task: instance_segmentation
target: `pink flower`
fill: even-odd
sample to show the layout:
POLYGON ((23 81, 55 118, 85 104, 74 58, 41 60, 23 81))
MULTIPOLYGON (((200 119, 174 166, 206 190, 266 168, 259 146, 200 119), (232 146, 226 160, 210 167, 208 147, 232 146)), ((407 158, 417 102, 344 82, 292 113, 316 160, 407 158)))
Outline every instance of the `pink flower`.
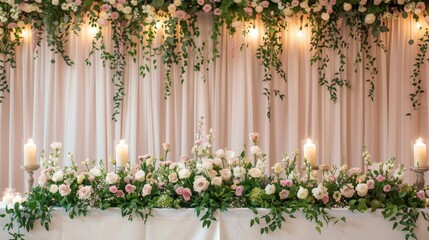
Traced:
POLYGON ((299 6, 300 3, 299 0, 293 0, 291 4, 292 7, 295 7, 299 6))
POLYGON ((122 190, 118 190, 116 194, 117 196, 117 197, 121 198, 124 197, 124 192, 122 190))
POLYGON ((180 157, 180 161, 185 162, 189 161, 190 159, 191 158, 187 155, 183 155, 180 157))
POLYGON ((422 200, 426 199, 425 198, 425 192, 422 190, 421 190, 417 192, 417 197, 422 200))
POLYGON ((326 12, 329 14, 333 13, 333 10, 331 5, 328 5, 326 8, 326 12))
POLYGON ((378 182, 382 182, 384 179, 385 178, 381 175, 378 175, 376 178, 376 179, 378 182))
POLYGON ((101 10, 105 12, 107 12, 109 9, 110 8, 108 4, 104 4, 101 6, 101 10))
POLYGON ((237 189, 236 187, 235 192, 236 196, 242 196, 242 195, 244 188, 243 186, 237 186, 237 189))
POLYGON ((175 190, 178 195, 182 195, 183 191, 183 187, 179 187, 175 190))
POLYGON ((114 194, 116 194, 118 191, 117 187, 114 185, 113 185, 109 187, 109 191, 114 194))
POLYGON ((261 6, 264 8, 268 8, 269 4, 269 1, 263 1, 262 3, 261 1, 261 6))
POLYGON ((420 11, 424 11, 426 8, 426 7, 424 2, 419 2, 416 4, 416 8, 422 10, 420 11))
POLYGON ((336 181, 336 177, 333 175, 329 175, 328 177, 328 181, 331 182, 335 182, 336 181))
POLYGON ((214 8, 214 15, 221 15, 221 11, 220 8, 216 8, 215 10, 214 8))
POLYGON ((261 135, 257 132, 253 132, 249 134, 249 139, 253 141, 253 142, 257 142, 259 140, 260 136, 261 135))
POLYGON ((286 199, 288 197, 289 193, 289 191, 284 189, 283 190, 279 192, 279 196, 281 200, 286 199))
POLYGON ((379 5, 382 1, 383 0, 374 0, 374 5, 379 5))
POLYGON ((367 184, 368 188, 369 189, 373 189, 375 185, 374 180, 373 179, 369 179, 366 184, 367 184))
POLYGON ((386 192, 390 192, 391 188, 391 186, 390 185, 386 185, 383 187, 383 191, 386 192))
POLYGON ((177 10, 175 13, 175 17, 179 19, 180 20, 184 20, 186 16, 186 12, 182 10, 177 10))
POLYGON ((152 188, 153 187, 149 184, 145 184, 143 188, 142 189, 142 196, 144 197, 151 194, 152 188))
POLYGON ((209 4, 205 4, 203 7, 203 11, 207 13, 211 11, 212 10, 212 6, 209 4))
POLYGON ((425 17, 426 22, 429 24, 429 15, 425 17))
POLYGON ((108 25, 109 22, 105 19, 101 17, 97 19, 97 23, 101 26, 103 27, 108 25))
POLYGON ((327 204, 329 201, 329 197, 330 196, 327 195, 323 196, 322 200, 323 204, 327 204))
POLYGON ((61 184, 59 187, 59 191, 60 195, 64 197, 65 196, 69 195, 71 192, 70 186, 65 184, 61 184))
POLYGON ((137 187, 131 184, 127 184, 125 188, 125 191, 128 193, 134 193, 136 188, 137 187))
POLYGON ((244 9, 245 13, 249 15, 250 17, 253 13, 253 9, 250 7, 245 7, 244 9))
POLYGON ((328 0, 319 0, 319 4, 323 6, 327 6, 328 4, 328 0))
POLYGON ((76 0, 75 3, 76 6, 80 6, 82 2, 80 1, 82 0, 76 0))
POLYGON ((80 188, 77 193, 78 193, 78 197, 79 199, 84 200, 89 198, 93 190, 91 186, 87 186, 80 188))
POLYGON ((12 22, 8 24, 7 28, 16 28, 17 27, 17 23, 13 22, 12 22))
POLYGON ((287 187, 291 187, 293 184, 292 180, 287 179, 285 180, 280 180, 280 185, 284 187, 287 186, 287 187))
POLYGON ((88 179, 91 183, 92 182, 95 180, 95 176, 89 176, 88 179))
POLYGON ((330 0, 329 3, 331 5, 335 5, 336 4, 336 0, 330 0))
POLYGON ((198 4, 200 5, 204 5, 205 1, 206 0, 197 0, 198 4))
POLYGON ((111 15, 111 19, 114 20, 118 19, 119 17, 119 13, 117 12, 112 12, 111 15))
POLYGON ((361 5, 365 5, 367 2, 367 0, 361 0, 359 4, 361 5))
POLYGON ((126 0, 117 0, 118 3, 122 4, 126 4, 126 0))
POLYGON ((186 202, 189 201, 192 195, 192 193, 190 189, 188 188, 184 188, 182 192, 182 195, 184 199, 186 202))

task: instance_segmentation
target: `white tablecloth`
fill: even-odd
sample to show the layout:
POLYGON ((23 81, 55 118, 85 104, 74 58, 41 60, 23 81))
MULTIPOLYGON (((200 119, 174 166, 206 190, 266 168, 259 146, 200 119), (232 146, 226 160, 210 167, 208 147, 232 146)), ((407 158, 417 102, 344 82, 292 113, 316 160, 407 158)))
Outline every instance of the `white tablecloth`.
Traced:
MULTIPOLYGON (((261 235, 258 225, 250 227, 250 221, 253 217, 253 213, 247 209, 231 209, 227 212, 217 213, 218 221, 212 223, 209 229, 203 228, 193 209, 153 209, 153 214, 145 225, 140 218, 136 218, 131 222, 121 217, 119 209, 111 209, 104 211, 95 209, 90 211, 86 217, 81 217, 71 220, 63 210, 59 209, 54 211, 50 231, 47 231, 38 224, 33 230, 26 234, 26 239, 33 240, 120 240, 124 239, 129 240, 161 240, 165 239, 184 240, 215 240, 219 239, 226 240, 283 239, 312 240, 316 239, 337 240, 365 239, 388 240, 405 240, 404 233, 399 230, 392 230, 393 224, 385 220, 379 211, 372 213, 353 213, 346 209, 337 209, 329 211, 331 215, 339 218, 345 215, 347 223, 339 222, 335 225, 331 224, 323 229, 320 235, 315 229, 315 224, 306 220, 301 213, 295 213, 296 219, 287 218, 282 229, 269 234, 261 235)), ((429 239, 428 224, 424 219, 420 217, 416 234, 419 239, 424 240, 429 239)), ((3 230, 0 234, 0 240, 9 239, 8 233, 3 230)), ((0 218, 0 226, 3 227, 6 220, 0 218)), ((4 206, 0 211, 4 213, 4 206)), ((264 208, 261 212, 268 212, 264 208)))

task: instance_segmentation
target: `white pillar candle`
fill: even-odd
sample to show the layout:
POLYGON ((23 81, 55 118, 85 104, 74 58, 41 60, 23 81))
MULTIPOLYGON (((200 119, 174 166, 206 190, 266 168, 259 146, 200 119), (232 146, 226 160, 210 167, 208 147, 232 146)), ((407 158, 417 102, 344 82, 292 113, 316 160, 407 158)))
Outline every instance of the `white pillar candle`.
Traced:
POLYGON ((24 166, 35 166, 37 165, 36 158, 36 145, 33 141, 32 139, 29 139, 27 143, 24 146, 24 166))
POLYGON ((311 166, 316 166, 316 145, 309 139, 308 139, 306 144, 304 144, 303 149, 303 154, 305 159, 307 159, 307 160, 311 166))
POLYGON ((128 161, 128 146, 125 141, 126 140, 120 140, 120 141, 116 146, 116 165, 120 167, 122 167, 126 165, 128 161))
POLYGON ((415 141, 417 142, 413 145, 414 161, 414 166, 417 167, 426 167, 427 165, 427 158, 426 160, 427 151, 426 144, 423 143, 421 138, 419 139, 415 141))

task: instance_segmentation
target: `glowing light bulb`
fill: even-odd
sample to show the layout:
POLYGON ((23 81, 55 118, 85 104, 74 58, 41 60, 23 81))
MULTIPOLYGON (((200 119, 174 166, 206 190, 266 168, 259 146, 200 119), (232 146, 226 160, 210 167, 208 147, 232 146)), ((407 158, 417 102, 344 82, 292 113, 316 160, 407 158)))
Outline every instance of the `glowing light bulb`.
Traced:
POLYGON ((90 26, 88 29, 88 32, 90 36, 95 36, 97 34, 98 30, 98 28, 90 26))
POLYGON ((22 28, 21 34, 22 38, 27 38, 29 34, 28 30, 24 28, 23 30, 22 28))
POLYGON ((158 20, 155 25, 156 29, 161 29, 162 28, 163 22, 160 20, 158 20))
POLYGON ((418 22, 416 24, 416 28, 419 29, 423 26, 418 22))
POLYGON ((303 38, 303 34, 304 34, 302 30, 298 30, 297 32, 297 36, 301 38, 302 36, 303 38))
POLYGON ((255 28, 251 28, 249 31, 249 33, 250 37, 255 38, 259 37, 258 36, 258 30, 255 28))

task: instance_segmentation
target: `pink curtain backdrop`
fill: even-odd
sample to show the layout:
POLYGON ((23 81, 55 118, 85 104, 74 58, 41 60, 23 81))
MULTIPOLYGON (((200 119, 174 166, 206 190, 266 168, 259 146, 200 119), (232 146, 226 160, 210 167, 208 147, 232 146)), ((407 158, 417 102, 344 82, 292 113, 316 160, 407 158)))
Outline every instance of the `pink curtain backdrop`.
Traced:
MULTIPOLYGON (((110 81, 111 69, 103 68, 99 52, 92 60, 92 66, 86 66, 84 61, 90 50, 92 37, 85 25, 80 36, 71 35, 67 51, 76 64, 70 67, 65 65, 59 56, 54 56, 44 41, 37 60, 33 60, 32 41, 31 36, 26 37, 17 51, 17 68, 8 71, 11 92, 0 106, 0 189, 10 186, 22 192, 25 188, 24 172, 20 168, 23 162, 23 141, 34 137, 39 151, 43 148, 49 150, 50 143, 54 141, 62 142, 63 164, 68 164, 66 153, 73 152, 77 163, 87 159, 102 159, 111 168, 108 160, 115 156, 115 141, 123 138, 128 141, 131 161, 136 162, 137 156, 148 153, 159 157, 162 150, 161 143, 168 142, 174 147, 169 159, 175 161, 183 154, 190 154, 198 118, 204 115, 206 127, 215 129, 214 148, 234 148, 238 155, 244 146, 249 147, 248 133, 255 131, 261 132, 261 147, 268 155, 269 165, 280 161, 283 153, 289 153, 301 147, 303 139, 310 138, 317 140, 317 156, 319 164, 338 165, 347 164, 354 167, 363 167, 361 151, 363 145, 367 146, 375 161, 383 161, 392 156, 409 168, 413 163, 411 145, 413 140, 419 137, 428 140, 428 99, 426 93, 422 94, 420 110, 413 111, 408 96, 411 91, 411 73, 418 46, 408 46, 408 40, 423 33, 417 31, 414 20, 400 20, 389 22, 390 32, 384 35, 387 53, 374 46, 370 52, 377 57, 376 65, 380 71, 376 79, 375 100, 371 101, 367 96, 369 85, 363 81, 370 76, 361 64, 355 73, 353 64, 360 43, 349 39, 350 46, 346 53, 348 65, 344 73, 351 84, 351 89, 341 88, 337 104, 332 102, 326 88, 318 86, 317 66, 310 66, 310 30, 304 27, 302 37, 297 36, 300 21, 292 22, 283 34, 284 50, 283 59, 288 78, 287 84, 276 76, 268 87, 281 89, 286 95, 284 102, 274 97, 271 102, 272 110, 271 122, 266 117, 266 99, 263 95, 263 68, 255 55, 258 44, 262 41, 261 27, 258 21, 259 37, 227 35, 225 29, 219 45, 221 57, 203 68, 210 71, 194 72, 191 65, 185 76, 186 81, 180 85, 179 67, 174 67, 173 95, 164 101, 164 67, 153 68, 146 78, 139 77, 139 61, 135 64, 130 60, 125 72, 126 94, 120 117, 116 123, 111 120, 113 87, 110 81), (240 52, 240 46, 248 42, 248 47, 240 52), (54 65, 50 63, 52 57, 57 61, 54 65)), ((202 15, 199 22, 201 34, 196 43, 206 42, 205 56, 211 56, 214 45, 210 37, 211 32, 212 16, 202 15)), ((339 62, 334 51, 328 51, 331 57, 327 74, 332 77, 339 62)), ((425 90, 429 80, 428 63, 424 64, 421 74, 423 87, 425 90)), ((414 174, 407 170, 406 180, 411 182, 415 180, 414 174)), ((110 40, 110 29, 105 29, 103 35, 110 40)), ((162 31, 157 36, 156 44, 160 43, 162 31)), ((342 30, 345 34, 348 30, 344 24, 342 30)))

